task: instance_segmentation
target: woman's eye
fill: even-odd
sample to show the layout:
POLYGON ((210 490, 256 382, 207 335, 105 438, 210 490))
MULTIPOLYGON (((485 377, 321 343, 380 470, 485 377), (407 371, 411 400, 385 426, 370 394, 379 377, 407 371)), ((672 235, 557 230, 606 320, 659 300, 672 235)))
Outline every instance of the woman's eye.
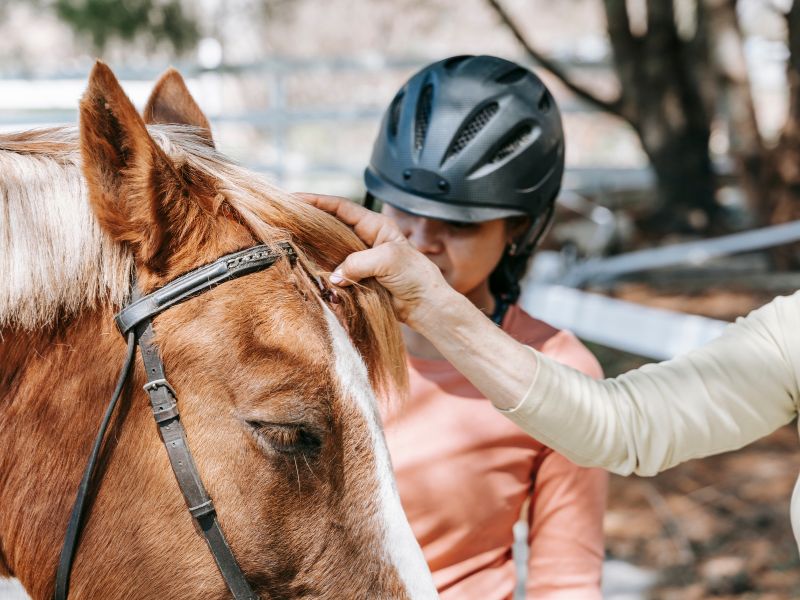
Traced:
POLYGON ((319 451, 321 444, 320 438, 309 430, 300 425, 292 425, 269 423, 254 421, 248 421, 248 425, 252 428, 259 441, 266 445, 272 450, 282 454, 314 454, 319 451))
POLYGON ((448 227, 452 229, 461 231, 474 230, 479 228, 479 223, 462 222, 452 221, 447 222, 448 227))

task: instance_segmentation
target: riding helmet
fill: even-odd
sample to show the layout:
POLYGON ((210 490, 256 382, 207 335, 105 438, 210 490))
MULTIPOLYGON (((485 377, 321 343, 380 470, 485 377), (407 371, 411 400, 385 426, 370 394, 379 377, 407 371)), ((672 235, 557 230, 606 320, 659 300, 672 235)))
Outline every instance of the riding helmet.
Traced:
POLYGON ((455 56, 430 65, 417 72, 397 93, 384 115, 369 164, 364 175, 368 193, 404 211, 424 217, 462 222, 478 222, 514 216, 530 216, 532 221, 550 212, 561 185, 564 166, 564 140, 561 119, 556 103, 542 81, 528 69, 507 60, 490 56, 455 56))

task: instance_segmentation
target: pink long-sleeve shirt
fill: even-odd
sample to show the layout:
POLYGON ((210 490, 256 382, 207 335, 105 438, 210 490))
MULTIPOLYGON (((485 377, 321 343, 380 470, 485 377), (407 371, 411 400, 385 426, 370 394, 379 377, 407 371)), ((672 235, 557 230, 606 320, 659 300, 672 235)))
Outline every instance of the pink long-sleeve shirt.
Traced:
MULTIPOLYGON (((513 525, 519 518, 526 499, 531 499, 527 517, 530 528, 526 598, 541 600, 599 600, 603 549, 602 520, 606 501, 607 475, 601 470, 580 468, 536 441, 494 409, 491 403, 446 361, 409 358, 410 399, 387 410, 384 416, 386 436, 404 509, 430 567, 439 593, 444 600, 505 600, 511 597, 516 581, 512 557, 513 525)), ((510 309, 502 328, 518 340, 563 363, 598 378, 603 374, 595 358, 574 336, 535 319, 516 306, 510 309)))

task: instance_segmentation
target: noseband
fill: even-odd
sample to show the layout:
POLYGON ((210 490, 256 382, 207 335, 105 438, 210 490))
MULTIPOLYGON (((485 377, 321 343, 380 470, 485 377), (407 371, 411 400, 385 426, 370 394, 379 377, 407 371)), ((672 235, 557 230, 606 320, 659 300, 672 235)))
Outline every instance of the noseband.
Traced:
POLYGON ((191 454, 178 410, 176 393, 167 381, 162 360, 153 340, 152 319, 167 309, 227 281, 270 267, 283 256, 294 262, 296 254, 290 244, 284 242, 272 247, 261 245, 227 255, 212 263, 191 271, 149 294, 142 296, 138 286, 134 285, 132 302, 116 315, 116 325, 128 342, 127 354, 116 387, 103 418, 81 481, 67 528, 56 575, 55 600, 66 600, 72 563, 79 539, 88 491, 92 482, 99 453, 112 414, 127 380, 135 355, 137 341, 141 352, 147 382, 143 388, 148 394, 153 414, 177 481, 198 531, 204 538, 228 587, 236 600, 253 600, 258 599, 245 578, 220 528, 213 503, 204 486, 191 454))

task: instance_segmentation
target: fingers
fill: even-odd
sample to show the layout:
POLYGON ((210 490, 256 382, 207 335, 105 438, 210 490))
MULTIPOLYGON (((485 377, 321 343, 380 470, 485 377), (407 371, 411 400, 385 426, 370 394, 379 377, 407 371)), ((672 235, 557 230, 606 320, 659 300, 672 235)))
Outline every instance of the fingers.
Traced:
POLYGON ((384 244, 379 246, 350 254, 340 266, 335 270, 330 279, 333 284, 345 287, 367 278, 374 277, 378 278, 391 274, 393 269, 396 265, 397 250, 394 244, 384 244))
POLYGON ((336 196, 303 192, 293 192, 293 195, 329 213, 335 214, 340 204, 354 204, 345 198, 336 196))
POLYGON ((306 193, 294 193, 294 195, 304 200, 321 209, 334 215, 348 225, 355 226, 365 218, 375 214, 371 211, 345 198, 336 196, 306 193))
POLYGON ((387 217, 369 210, 345 198, 334 196, 306 193, 294 193, 294 195, 335 216, 345 223, 353 227, 355 232, 367 245, 376 246, 387 242, 405 240, 404 236, 394 221, 387 217))

